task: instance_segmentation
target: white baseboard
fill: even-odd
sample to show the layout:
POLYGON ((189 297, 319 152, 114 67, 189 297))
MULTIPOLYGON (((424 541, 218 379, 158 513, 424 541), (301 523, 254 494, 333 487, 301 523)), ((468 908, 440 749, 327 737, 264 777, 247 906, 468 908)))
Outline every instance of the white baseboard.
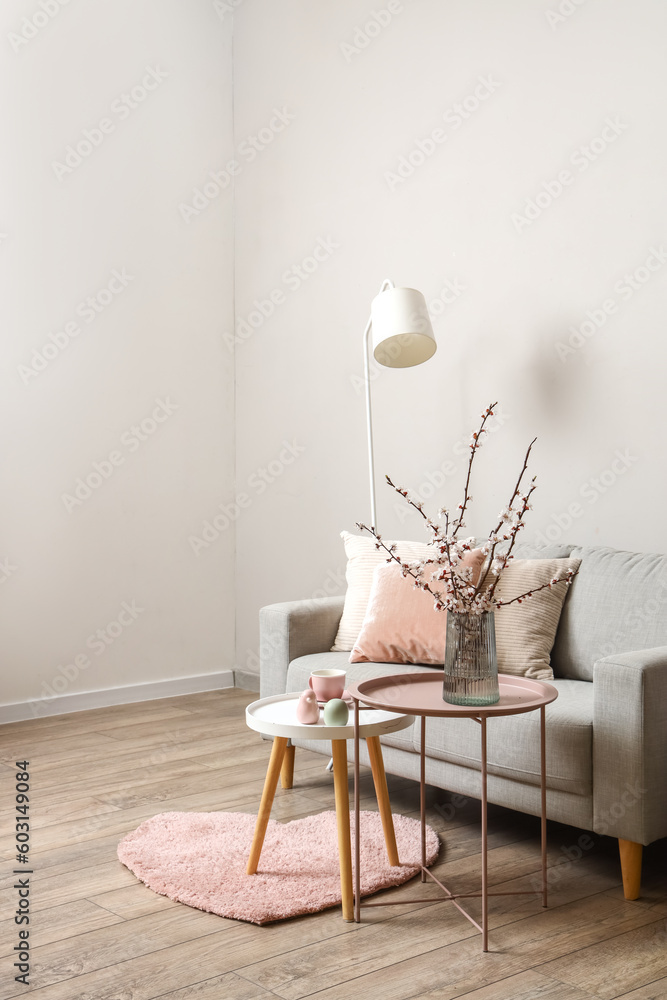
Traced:
POLYGON ((236 669, 234 672, 234 679, 235 687, 250 691, 259 693, 260 689, 260 679, 259 674, 248 671, 244 671, 236 669))
POLYGON ((234 687, 234 677, 232 669, 215 673, 171 679, 88 692, 65 694, 49 698, 42 698, 20 703, 0 705, 0 724, 33 719, 104 707, 167 698, 180 695, 234 687))

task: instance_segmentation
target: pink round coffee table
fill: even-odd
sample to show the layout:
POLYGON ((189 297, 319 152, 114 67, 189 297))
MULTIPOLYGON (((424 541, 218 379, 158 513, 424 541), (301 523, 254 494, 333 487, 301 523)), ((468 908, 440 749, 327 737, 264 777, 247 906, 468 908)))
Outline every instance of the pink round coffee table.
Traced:
MULTIPOLYGON (((439 885, 445 895, 482 934, 484 952, 488 952, 487 814, 487 720, 494 717, 519 714, 540 710, 540 752, 542 905, 547 907, 546 850, 546 765, 545 742, 545 706, 558 698, 558 689, 544 682, 508 675, 499 675, 500 700, 495 704, 482 706, 449 705, 442 697, 443 683, 442 673, 423 673, 401 674, 372 678, 349 685, 348 690, 354 702, 355 741, 354 792, 356 859, 359 852, 359 705, 421 717, 420 758, 421 869, 422 883, 429 877, 439 885), (425 747, 426 721, 427 717, 472 718, 480 724, 481 757, 482 925, 478 924, 456 900, 466 896, 479 896, 479 893, 452 893, 426 868, 425 779, 425 747)), ((359 862, 355 866, 355 921, 360 921, 359 862)), ((366 903, 365 905, 398 905, 389 903, 366 903)), ((532 894, 531 889, 524 892, 498 894, 532 894)))

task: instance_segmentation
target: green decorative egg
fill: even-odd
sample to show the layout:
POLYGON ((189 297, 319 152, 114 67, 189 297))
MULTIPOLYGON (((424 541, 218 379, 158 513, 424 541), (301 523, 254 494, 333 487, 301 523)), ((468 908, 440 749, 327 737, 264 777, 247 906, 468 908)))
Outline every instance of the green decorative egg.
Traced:
POLYGON ((323 712, 323 720, 326 726, 343 726, 347 725, 349 717, 349 710, 347 704, 342 699, 331 699, 325 704, 323 712))

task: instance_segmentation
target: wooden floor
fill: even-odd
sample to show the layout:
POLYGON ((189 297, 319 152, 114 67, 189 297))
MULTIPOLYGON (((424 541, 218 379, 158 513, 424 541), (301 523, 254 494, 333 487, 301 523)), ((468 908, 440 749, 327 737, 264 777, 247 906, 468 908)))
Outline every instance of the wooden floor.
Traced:
MULTIPOLYGON (((622 997, 632 1000, 667 998, 667 884, 663 841, 646 850, 642 896, 635 902, 623 901, 615 841, 601 837, 579 860, 567 860, 581 832, 555 824, 549 825, 550 908, 543 911, 536 896, 494 897, 490 905, 490 954, 482 955, 479 935, 449 903, 439 902, 363 910, 361 925, 344 923, 336 909, 259 928, 196 910, 152 893, 116 860, 116 845, 123 836, 153 814, 169 810, 257 812, 270 745, 244 726, 244 706, 258 696, 233 689, 0 726, 2 789, 2 886, 0 999, 32 993, 40 1000, 253 1000, 315 998, 319 1000, 447 1000, 464 996, 470 1000, 583 1000, 622 997), (31 985, 27 987, 14 982, 12 950, 17 942, 13 804, 15 760, 30 759, 32 832, 31 985)), ((476 891, 479 877, 479 802, 452 803, 447 793, 430 788, 428 820, 444 841, 434 872, 461 891, 476 891)), ((539 823, 533 818, 491 807, 489 869, 492 888, 532 889, 539 867, 539 823)), ((278 791, 272 817, 286 821, 333 807, 333 784, 322 756, 297 749, 294 789, 278 791)), ((418 789, 414 782, 388 777, 394 810, 418 817, 418 789)), ((406 901, 425 894, 418 879, 389 893, 406 901)), ((362 807, 374 806, 370 775, 364 771, 362 807)))

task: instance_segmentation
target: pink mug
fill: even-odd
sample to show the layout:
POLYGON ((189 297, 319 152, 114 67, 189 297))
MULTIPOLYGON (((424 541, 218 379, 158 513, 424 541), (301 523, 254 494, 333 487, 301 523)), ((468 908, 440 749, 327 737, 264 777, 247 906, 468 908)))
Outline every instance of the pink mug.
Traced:
POLYGON ((336 698, 341 698, 345 689, 346 671, 337 669, 320 669, 312 672, 309 679, 309 685, 315 693, 319 701, 326 701, 336 698))

